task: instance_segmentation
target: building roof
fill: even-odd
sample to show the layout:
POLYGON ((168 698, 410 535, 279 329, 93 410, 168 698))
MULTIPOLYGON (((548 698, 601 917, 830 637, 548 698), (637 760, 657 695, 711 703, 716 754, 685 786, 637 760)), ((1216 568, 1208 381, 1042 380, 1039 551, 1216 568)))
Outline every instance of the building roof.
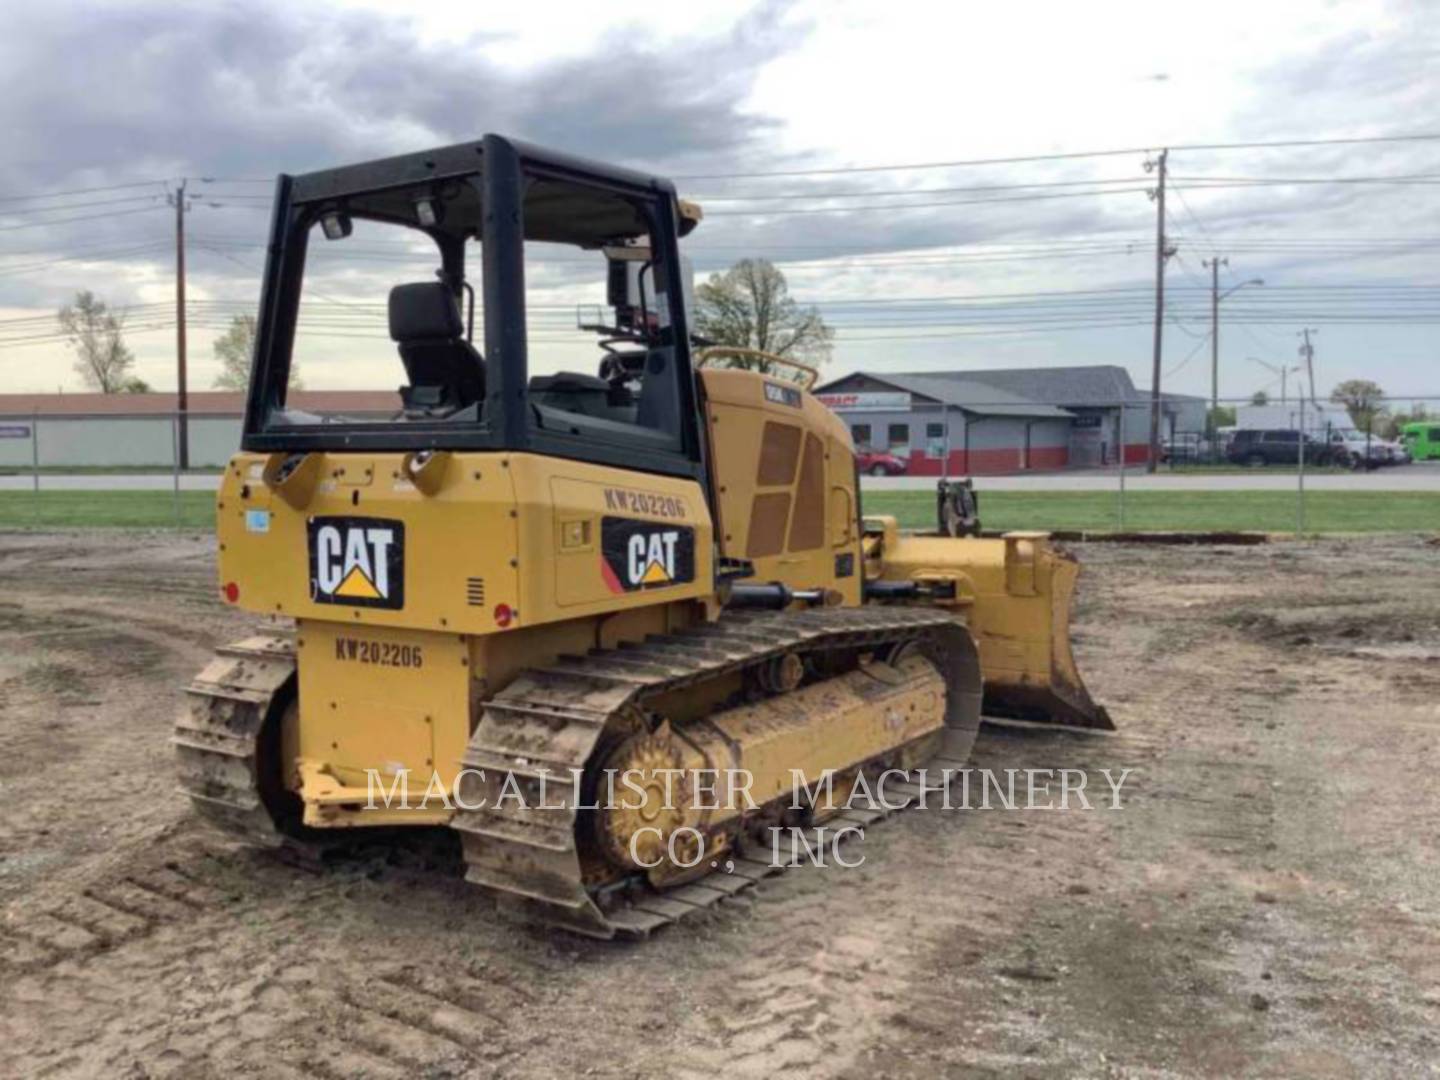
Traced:
POLYGON ((985 415, 1067 419, 1073 417, 1072 413, 1052 405, 1030 401, 1002 389, 969 380, 958 374, 941 376, 934 373, 902 374, 857 372, 816 389, 815 393, 824 393, 856 379, 877 383, 905 392, 958 408, 975 415, 985 415))
MULTIPOLYGON (((1003 415, 1071 417, 1070 409, 1150 402, 1149 392, 1136 388, 1127 370, 1121 365, 1083 365, 1079 366, 910 372, 858 372, 816 389, 820 393, 843 384, 857 375, 958 407, 979 415, 1003 415)), ((1204 401, 1192 395, 1161 393, 1165 401, 1204 401)))
POLYGON ((1067 367, 997 369, 947 373, 940 377, 973 381, 1009 392, 1032 401, 1055 403, 1070 406, 1090 406, 1113 405, 1149 397, 1137 390, 1127 370, 1120 365, 1087 365, 1067 367))
MULTIPOLYGON (((13 416, 38 415, 165 415, 177 411, 177 399, 175 393, 63 393, 53 394, 0 394, 0 415, 13 416)), ((383 412, 396 410, 400 404, 397 393, 390 391, 291 391, 286 404, 303 409, 322 412, 383 412)), ((240 416, 245 408, 245 393, 236 391, 199 391, 188 394, 188 414, 240 416)))
POLYGON ((1004 388, 967 378, 961 373, 940 377, 926 373, 875 376, 913 394, 917 394, 980 415, 1002 415, 1030 417, 1072 418, 1073 414, 1054 405, 1027 399, 1004 388))
MULTIPOLYGON (((1133 401, 1149 402, 1150 392, 1135 386, 1127 369, 1119 365, 1082 365, 1065 367, 996 369, 953 373, 954 377, 975 380, 1036 400, 1057 402, 1067 406, 1101 406, 1133 401)), ((1161 399, 1174 401, 1205 401, 1202 396, 1161 392, 1161 399)))

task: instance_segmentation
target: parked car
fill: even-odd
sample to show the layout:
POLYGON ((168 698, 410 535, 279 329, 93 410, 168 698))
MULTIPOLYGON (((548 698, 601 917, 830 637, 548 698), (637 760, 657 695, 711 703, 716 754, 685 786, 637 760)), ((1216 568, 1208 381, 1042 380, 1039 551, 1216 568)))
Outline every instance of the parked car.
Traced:
POLYGON ((1373 435, 1369 435, 1354 428, 1332 428, 1328 434, 1331 462, 1354 469, 1369 468, 1400 463, 1402 459, 1400 449, 1396 444, 1373 435))
POLYGON ((1175 434, 1173 439, 1162 439, 1160 453, 1160 462, 1165 463, 1177 462, 1182 463, 1193 463, 1208 460, 1210 452, 1210 441, 1201 434, 1192 432, 1186 433, 1175 434))
MULTIPOLYGON (((1242 430, 1235 432, 1229 446, 1227 457, 1233 463, 1256 467, 1268 465, 1298 465, 1301 443, 1301 433, 1291 429, 1269 429, 1265 430, 1242 430)), ((1330 452, 1325 443, 1307 435, 1304 440, 1305 460, 1308 464, 1327 464, 1330 460, 1330 452)))
POLYGON ((905 474, 908 466, 906 460, 888 452, 868 450, 859 450, 856 455, 858 468, 862 473, 873 476, 893 476, 905 474))

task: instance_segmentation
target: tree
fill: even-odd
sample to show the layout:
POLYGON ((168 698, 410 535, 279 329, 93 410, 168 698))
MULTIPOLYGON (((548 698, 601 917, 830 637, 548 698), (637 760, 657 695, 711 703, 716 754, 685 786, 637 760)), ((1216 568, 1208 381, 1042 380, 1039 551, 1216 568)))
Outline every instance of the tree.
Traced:
POLYGON ((1252 394, 1251 400, 1251 404, 1257 406, 1263 406, 1268 405, 1269 401, 1268 395, 1263 389, 1252 394))
POLYGON ((132 376, 125 379, 120 388, 120 392, 125 393, 153 393, 153 387, 143 379, 135 376, 132 376))
POLYGON ((1236 422, 1236 413, 1234 408, 1230 406, 1216 406, 1208 411, 1207 416, 1209 430, 1213 431, 1221 428, 1234 426, 1236 422))
MULTIPOLYGON (((218 389, 243 391, 247 389, 252 365, 256 325, 256 317, 249 315, 235 315, 225 333, 214 340, 213 351, 221 366, 220 372, 212 383, 218 389)), ((298 364, 292 359, 288 383, 289 390, 301 389, 298 364)))
POLYGON ((77 354, 75 368, 87 384, 107 394, 120 392, 124 389, 129 370, 134 365, 134 356, 123 341, 123 318, 110 311, 105 303, 88 290, 77 292, 73 303, 60 309, 57 316, 61 331, 77 354))
POLYGON ((1371 380, 1351 379, 1342 382, 1333 389, 1330 398, 1332 402, 1345 405, 1355 427, 1363 431, 1371 432, 1377 419, 1384 411, 1384 393, 1380 386, 1371 380))
MULTIPOLYGON (((829 359, 834 335, 815 307, 803 307, 790 297, 784 273, 767 260, 744 259, 723 273, 712 274, 697 290, 697 334, 717 344, 756 349, 784 357, 816 363, 829 359)), ((734 358, 732 366, 768 371, 770 363, 744 358, 734 358)))
POLYGON ((1377 426, 1374 433, 1385 439, 1398 439, 1405 424, 1425 421, 1431 419, 1425 405, 1416 401, 1408 411, 1387 412, 1376 419, 1377 426))

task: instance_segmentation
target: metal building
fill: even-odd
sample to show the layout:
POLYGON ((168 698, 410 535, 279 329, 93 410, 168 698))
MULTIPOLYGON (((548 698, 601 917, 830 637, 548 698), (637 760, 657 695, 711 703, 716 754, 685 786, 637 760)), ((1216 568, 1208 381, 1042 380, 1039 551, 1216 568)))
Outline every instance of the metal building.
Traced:
MULTIPOLYGON (((1126 369, 1117 365, 906 373, 856 372, 817 388, 817 395, 849 424, 857 448, 887 452, 907 460, 910 475, 975 474, 1115 465, 1123 452, 1125 464, 1142 464, 1148 460, 1150 394, 1135 387, 1126 369)), ((1162 437, 1204 429, 1206 401, 1202 398, 1167 393, 1162 399, 1162 437)))
MULTIPOLYGON (((184 425, 178 421, 176 396, 172 393, 132 393, 0 394, 0 468, 22 469, 35 464, 47 467, 168 467, 175 461, 176 445, 183 429, 192 467, 222 467, 239 448, 244 396, 241 392, 191 391, 184 425)), ((363 391, 294 391, 289 399, 296 408, 327 412, 392 413, 399 405, 395 393, 363 391)))

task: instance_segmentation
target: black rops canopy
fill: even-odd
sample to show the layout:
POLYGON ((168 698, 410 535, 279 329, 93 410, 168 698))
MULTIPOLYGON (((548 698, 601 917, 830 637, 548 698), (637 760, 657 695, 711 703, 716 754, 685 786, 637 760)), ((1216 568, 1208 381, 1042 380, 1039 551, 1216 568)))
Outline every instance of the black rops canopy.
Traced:
MULTIPOLYGON (((334 209, 359 218, 393 222, 419 228, 416 203, 428 197, 441 212, 433 231, 454 236, 481 236, 484 230, 479 181, 483 171, 483 142, 474 142, 295 176, 293 201, 315 214, 334 209)), ((650 225, 637 205, 625 196, 626 188, 637 194, 673 193, 673 186, 665 180, 507 140, 520 157, 528 177, 523 206, 524 239, 593 248, 646 235, 650 225)))

